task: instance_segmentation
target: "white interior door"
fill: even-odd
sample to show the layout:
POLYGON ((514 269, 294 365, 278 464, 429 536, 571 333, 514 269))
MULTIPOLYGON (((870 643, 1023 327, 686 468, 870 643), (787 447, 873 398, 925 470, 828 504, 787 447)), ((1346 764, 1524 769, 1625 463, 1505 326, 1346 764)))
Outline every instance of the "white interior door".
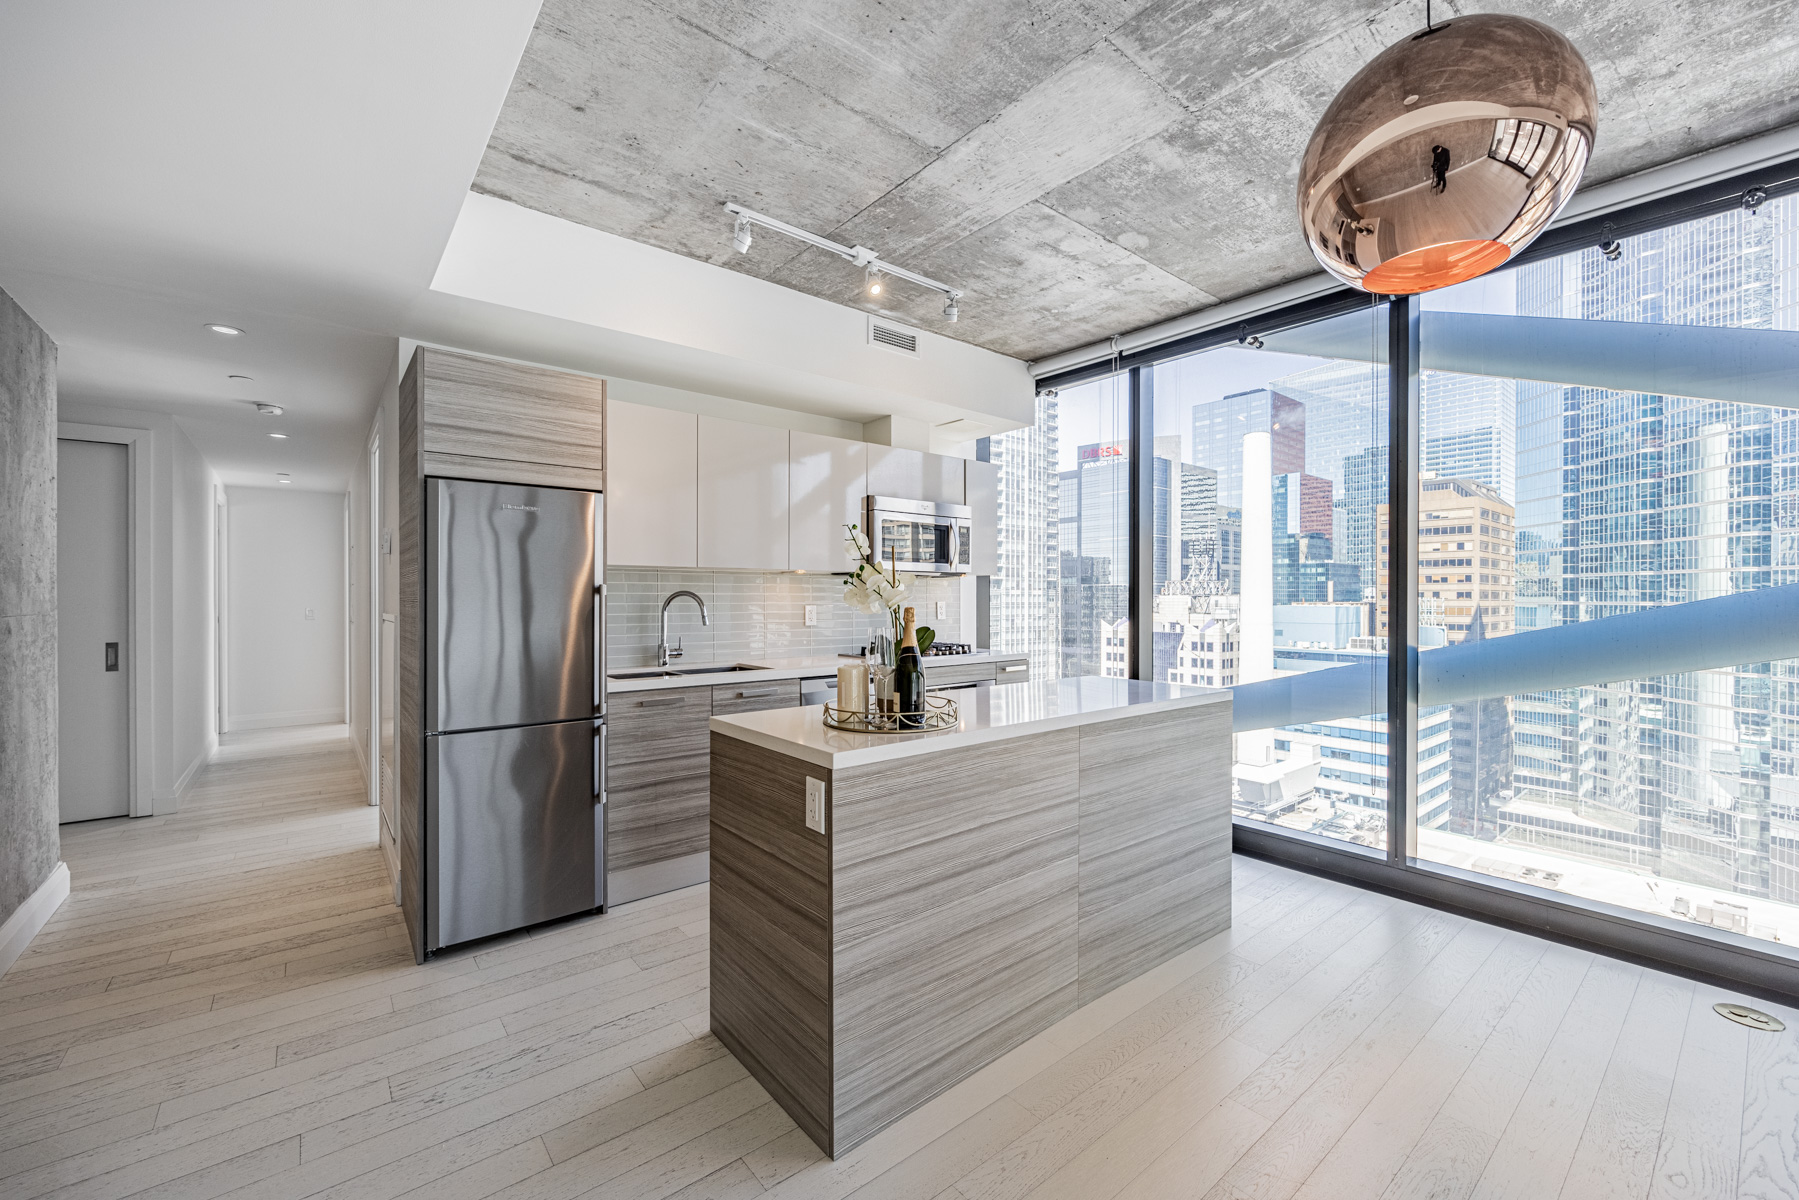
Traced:
POLYGON ((126 445, 61 439, 58 444, 58 640, 60 760, 60 819, 63 823, 129 815, 130 614, 129 609, 129 451, 126 445))

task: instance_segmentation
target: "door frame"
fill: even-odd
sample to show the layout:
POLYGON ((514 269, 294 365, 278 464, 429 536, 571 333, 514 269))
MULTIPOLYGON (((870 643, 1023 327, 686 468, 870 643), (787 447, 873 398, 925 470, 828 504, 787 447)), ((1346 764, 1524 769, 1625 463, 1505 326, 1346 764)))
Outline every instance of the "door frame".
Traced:
POLYGON ((378 427, 370 436, 367 449, 368 493, 367 563, 368 575, 367 597, 368 709, 368 804, 379 807, 381 787, 381 737, 382 543, 381 433, 378 427))
POLYGON ((117 444, 127 446, 127 601, 130 638, 124 658, 129 667, 131 700, 128 709, 128 816, 137 817, 154 815, 148 746, 153 723, 153 694, 152 610, 154 554, 153 541, 153 481, 150 463, 154 448, 154 431, 147 429, 58 421, 57 439, 117 444))

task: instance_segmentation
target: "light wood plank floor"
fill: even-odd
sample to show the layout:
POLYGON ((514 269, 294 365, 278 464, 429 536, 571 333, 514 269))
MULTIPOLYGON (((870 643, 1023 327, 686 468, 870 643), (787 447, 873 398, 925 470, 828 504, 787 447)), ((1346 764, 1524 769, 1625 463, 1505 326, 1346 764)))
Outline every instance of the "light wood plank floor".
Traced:
POLYGON ((1799 1039, 1747 1031, 1712 1014, 1718 990, 1242 858, 1236 862, 1236 928, 1078 1012, 835 1163, 824 1159, 707 1032, 706 892, 698 887, 414 966, 375 844, 375 820, 341 726, 229 737, 178 816, 70 827, 63 842, 75 885, 70 900, 0 984, 0 1196, 341 1198, 804 1197, 810 1200, 1217 1197, 1710 1197, 1799 1195, 1799 1039))

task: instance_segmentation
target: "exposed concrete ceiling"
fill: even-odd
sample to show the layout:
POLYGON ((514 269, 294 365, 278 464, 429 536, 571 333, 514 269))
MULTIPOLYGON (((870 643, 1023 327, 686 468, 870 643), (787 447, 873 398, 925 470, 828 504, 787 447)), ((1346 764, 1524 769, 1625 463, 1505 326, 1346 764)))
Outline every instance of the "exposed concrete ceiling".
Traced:
MULTIPOLYGON (((1324 0, 1313 3, 1056 0, 764 0, 546 0, 474 184, 479 192, 1025 358, 1037 358, 1316 272, 1292 214, 1297 162, 1315 121, 1337 89, 1382 48, 1422 25, 1422 1, 1324 0), (941 319, 941 298, 900 282, 873 306, 850 263, 763 231, 746 257, 732 252, 729 199, 965 289, 959 324, 941 319)), ((1521 0, 1502 9, 1546 21, 1565 32, 1589 59, 1599 87, 1601 122, 1588 182, 1602 182, 1799 120, 1799 0, 1752 0, 1724 6, 1693 0, 1521 0)), ((1501 9, 1445 0, 1438 16, 1501 9)))

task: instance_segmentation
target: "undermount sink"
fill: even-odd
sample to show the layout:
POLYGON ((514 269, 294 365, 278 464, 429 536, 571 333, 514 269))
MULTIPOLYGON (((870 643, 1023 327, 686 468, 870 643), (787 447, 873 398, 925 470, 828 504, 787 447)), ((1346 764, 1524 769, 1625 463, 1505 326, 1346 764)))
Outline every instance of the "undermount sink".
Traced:
POLYGON ((608 679, 621 681, 681 677, 686 676, 763 670, 768 668, 745 664, 735 664, 724 666, 686 668, 659 668, 608 673, 608 679))

